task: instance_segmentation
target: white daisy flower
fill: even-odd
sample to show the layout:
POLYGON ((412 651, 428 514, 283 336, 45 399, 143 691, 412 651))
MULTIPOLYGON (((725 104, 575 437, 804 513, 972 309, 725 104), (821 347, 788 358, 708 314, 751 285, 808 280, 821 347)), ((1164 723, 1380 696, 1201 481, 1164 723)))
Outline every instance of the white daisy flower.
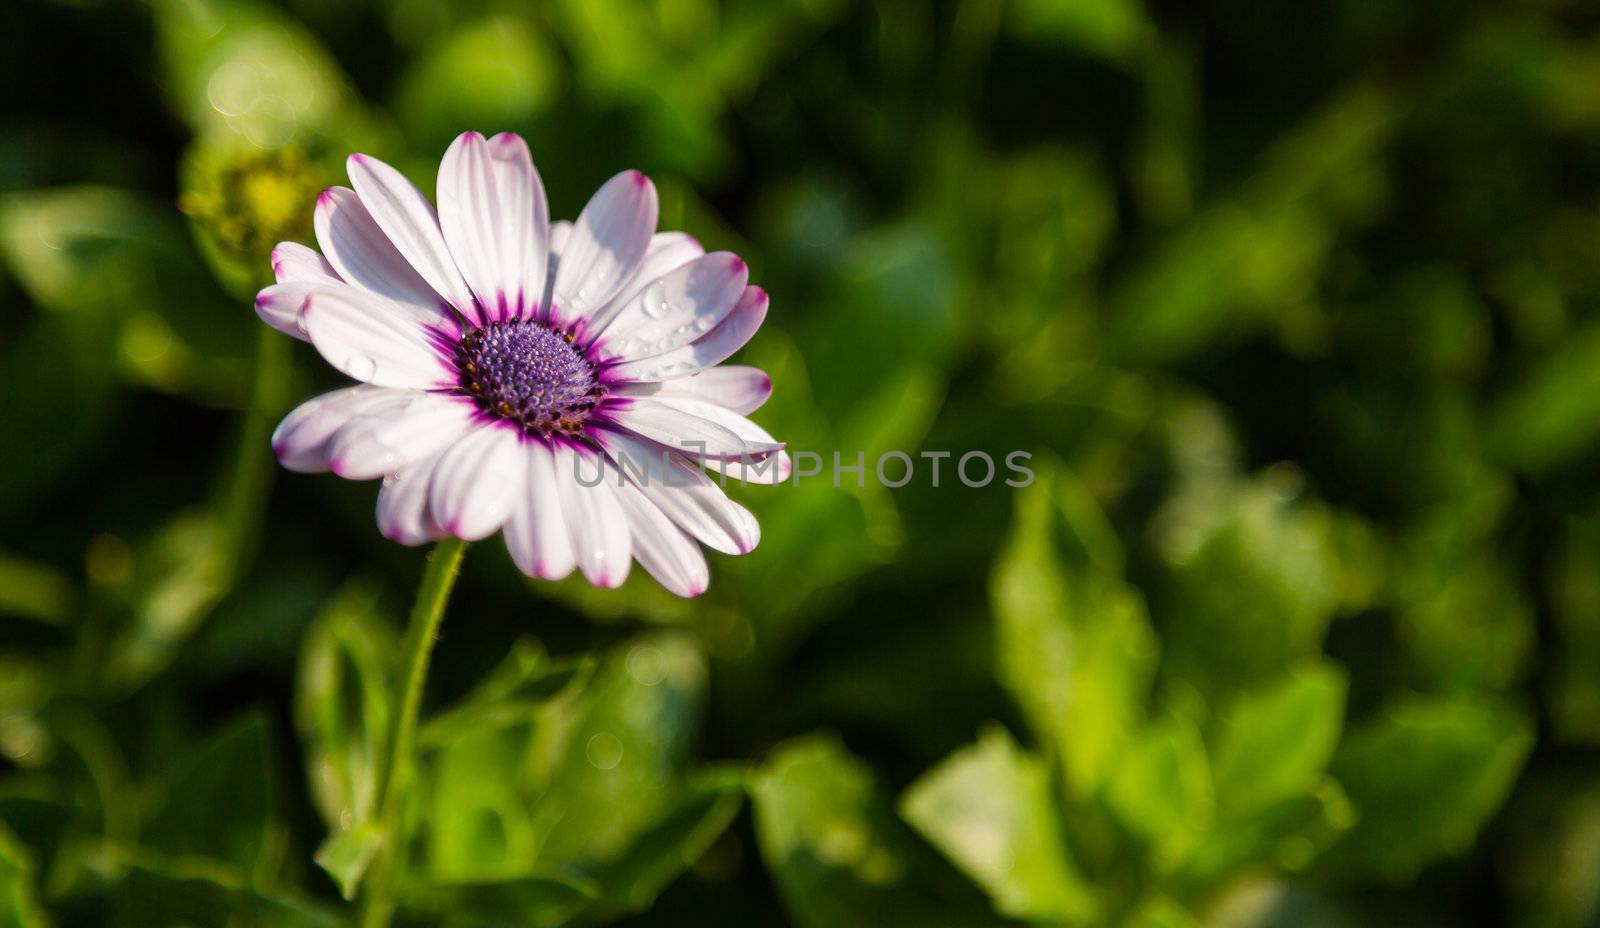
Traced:
POLYGON ((333 187, 318 197, 314 227, 321 252, 287 241, 272 252, 276 283, 257 295, 257 314, 278 330, 311 343, 330 364, 360 383, 313 399, 291 412, 274 433, 273 446, 284 467, 301 472, 331 471, 350 480, 381 479, 376 518, 384 536, 409 546, 448 536, 475 541, 501 530, 514 561, 528 575, 555 580, 578 568, 591 583, 609 588, 623 583, 633 559, 678 596, 695 596, 707 587, 710 575, 700 544, 734 555, 756 547, 760 528, 749 510, 727 498, 707 472, 774 484, 790 473, 783 445, 745 416, 768 399, 772 381, 761 369, 721 364, 761 326, 769 302, 739 257, 727 252, 708 253, 686 233, 655 231, 659 206, 654 185, 636 170, 618 174, 599 189, 574 223, 549 221, 544 188, 523 139, 507 132, 488 139, 473 131, 458 137, 445 154, 438 173, 438 209, 391 165, 357 153, 347 160, 353 188, 333 187))

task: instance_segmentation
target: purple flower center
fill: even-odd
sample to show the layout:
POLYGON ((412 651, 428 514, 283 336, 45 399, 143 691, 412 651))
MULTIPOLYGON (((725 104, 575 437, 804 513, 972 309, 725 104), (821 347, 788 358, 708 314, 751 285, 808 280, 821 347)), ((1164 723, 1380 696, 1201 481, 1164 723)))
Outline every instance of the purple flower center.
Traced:
POLYGON ((579 434, 585 421, 603 394, 592 366, 566 336, 537 323, 518 320, 492 323, 480 328, 470 328, 455 348, 461 388, 474 397, 482 411, 517 423, 532 435, 579 434))

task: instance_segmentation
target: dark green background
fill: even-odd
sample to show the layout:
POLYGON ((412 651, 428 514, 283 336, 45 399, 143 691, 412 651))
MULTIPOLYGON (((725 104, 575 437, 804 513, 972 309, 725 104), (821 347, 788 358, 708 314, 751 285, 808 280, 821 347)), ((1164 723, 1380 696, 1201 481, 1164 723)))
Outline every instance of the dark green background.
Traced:
POLYGON ((382 541, 371 517, 375 486, 278 472, 263 438, 289 405, 339 382, 310 349, 264 330, 249 307, 274 240, 307 237, 314 196, 355 149, 391 160, 431 192, 437 158, 460 130, 517 131, 529 140, 557 217, 572 218, 606 176, 636 166, 661 188, 662 223, 743 255, 773 299, 768 324, 741 357, 773 372, 777 394, 754 418, 797 449, 1030 452, 1039 480, 1026 490, 917 478, 905 488, 735 488, 762 519, 762 546, 740 560, 713 555, 711 592, 685 604, 637 571, 622 592, 523 581, 496 539, 470 549, 427 689, 424 760, 407 830, 412 923, 703 925, 1600 925, 1600 10, 1577 0, 1248 2, 808 0, 568 0, 547 4, 397 0, 22 2, 6 7, 0 57, 0 925, 337 925, 349 912, 313 855, 332 830, 362 834, 359 790, 388 706, 386 675, 423 554, 382 541))

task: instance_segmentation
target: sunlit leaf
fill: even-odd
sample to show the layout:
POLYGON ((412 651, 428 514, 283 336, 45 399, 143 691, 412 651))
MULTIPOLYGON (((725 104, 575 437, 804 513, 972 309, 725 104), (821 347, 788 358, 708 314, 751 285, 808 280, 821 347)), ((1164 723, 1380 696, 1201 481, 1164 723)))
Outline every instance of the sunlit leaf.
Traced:
POLYGON ((985 730, 977 744, 958 750, 912 785, 900 800, 901 815, 989 893, 1000 913, 1023 919, 1087 923, 1095 913, 1097 902, 1093 890, 1074 863, 1061 833, 1060 810, 1047 763, 1019 748, 1002 728, 985 730))
POLYGON ((1137 841, 1148 848, 1158 868, 1174 866, 1204 838, 1213 824, 1215 805, 1214 790, 1204 746, 1191 721, 1176 716, 1152 723, 1120 756, 1118 764, 1106 786, 1105 801, 1110 811, 1137 841))
POLYGON ((1334 751, 1342 728, 1346 684, 1342 672, 1325 662, 1289 674, 1284 680, 1263 689, 1242 693, 1219 722, 1213 754, 1213 775, 1219 808, 1224 813, 1246 812, 1298 794, 1315 783, 1334 751))
POLYGON ((935 924, 952 928, 1001 925, 985 901, 916 839, 887 806, 869 770, 832 738, 813 736, 780 744, 751 785, 757 833, 765 864, 776 881, 789 915, 799 928, 835 928, 840 925, 863 924, 911 928, 935 924))
POLYGON ((1335 540, 1333 514, 1315 501, 1297 499, 1301 487, 1293 469, 1270 470, 1246 483, 1197 483, 1170 501, 1153 526, 1160 549, 1172 567, 1157 607, 1164 620, 1162 674, 1191 686, 1213 703, 1222 704, 1237 690, 1269 682, 1287 667, 1316 656, 1330 620, 1341 605, 1343 567, 1335 540))
POLYGON ((997 615, 998 676, 1022 708, 1038 736, 1059 756, 1073 794, 1085 797, 1101 783, 1140 719, 1156 651, 1139 596, 1117 578, 1087 564, 1068 565, 1057 546, 1056 509, 1052 504, 1052 473, 1046 472, 1032 486, 1017 492, 1016 525, 991 577, 991 597, 997 615))

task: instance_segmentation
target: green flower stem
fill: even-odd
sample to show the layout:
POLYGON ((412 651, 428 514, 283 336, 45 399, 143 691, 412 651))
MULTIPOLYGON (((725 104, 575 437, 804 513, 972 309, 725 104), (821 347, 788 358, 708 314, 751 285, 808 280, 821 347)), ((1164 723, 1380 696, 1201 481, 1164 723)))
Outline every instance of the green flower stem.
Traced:
POLYGON ((376 785, 377 806, 376 819, 386 836, 384 847, 375 858, 364 885, 359 923, 362 928, 387 928, 394 910, 393 880, 399 848, 402 801, 414 763, 415 738, 421 699, 432 649, 468 543, 454 538, 440 541, 431 552, 409 620, 397 693, 399 706, 387 737, 389 748, 376 785))

